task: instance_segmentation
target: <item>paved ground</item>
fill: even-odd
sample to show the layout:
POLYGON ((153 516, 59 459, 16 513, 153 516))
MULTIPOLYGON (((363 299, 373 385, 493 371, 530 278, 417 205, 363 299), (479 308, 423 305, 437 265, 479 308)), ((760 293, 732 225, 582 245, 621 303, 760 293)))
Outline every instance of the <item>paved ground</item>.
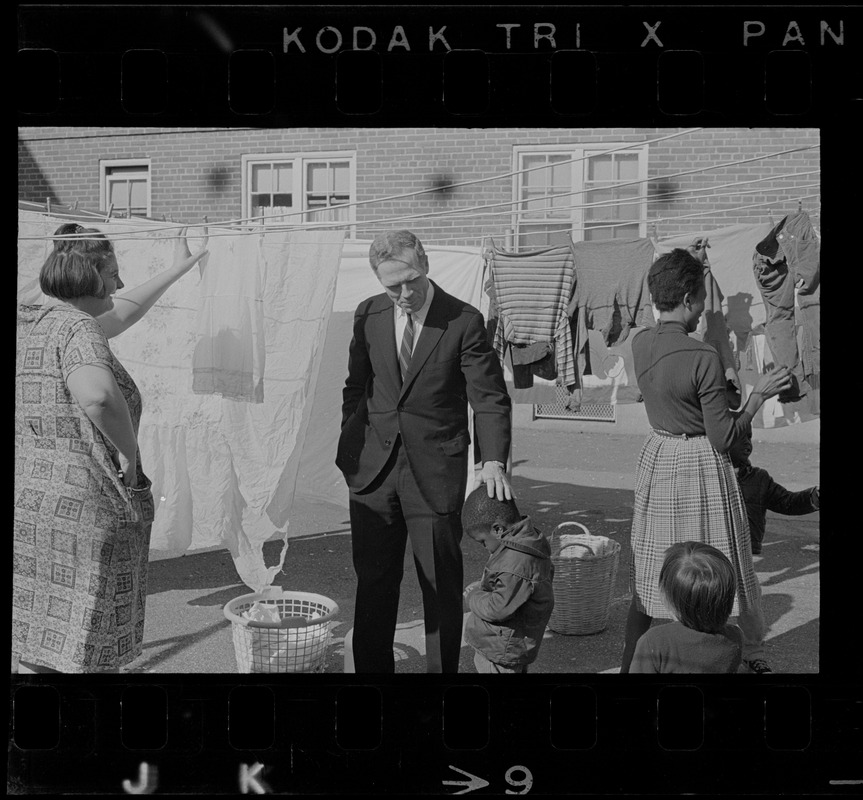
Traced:
MULTIPOLYGON (((575 520, 585 524, 592 533, 612 537, 622 545, 607 629, 591 636, 570 636, 547 633, 534 672, 605 673, 618 671, 628 602, 629 533, 632 513, 634 464, 644 436, 516 429, 514 436, 514 484, 520 508, 548 532, 562 521, 575 520)), ((226 673, 237 672, 230 625, 221 612, 225 602, 249 591, 239 580, 228 552, 219 551, 151 562, 144 655, 125 671, 132 673, 226 673)), ((817 673, 819 666, 819 513, 800 517, 769 515, 764 550, 754 563, 763 589, 765 614, 769 624, 768 657, 776 673, 817 673)), ((302 537, 292 539, 283 570, 275 582, 286 589, 314 592, 336 600, 340 608, 328 657, 327 672, 343 671, 344 639, 352 624, 355 582, 351 561, 347 510, 332 504, 297 504, 290 525, 303 533, 302 537)), ((770 471, 776 481, 790 489, 802 489, 819 483, 819 447, 814 443, 756 441, 753 463, 770 471)), ((396 646, 398 672, 424 673, 421 598, 409 546, 407 550, 396 646)), ((463 543, 466 583, 478 579, 486 558, 484 549, 467 539, 463 543)), ((471 649, 464 646, 460 671, 473 672, 471 649)), ((276 563, 279 543, 269 543, 265 548, 266 563, 276 563)))

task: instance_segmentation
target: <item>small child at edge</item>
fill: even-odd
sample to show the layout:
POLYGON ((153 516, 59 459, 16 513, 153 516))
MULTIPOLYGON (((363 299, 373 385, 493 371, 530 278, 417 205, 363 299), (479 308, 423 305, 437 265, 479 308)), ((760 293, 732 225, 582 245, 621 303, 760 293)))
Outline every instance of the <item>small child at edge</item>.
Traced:
MULTIPOLYGON (((752 466, 749 459, 753 449, 751 423, 747 430, 747 435, 738 438, 729 451, 746 509, 749 524, 752 550, 753 555, 761 555, 766 525, 766 512, 769 510, 775 513, 788 516, 800 516, 820 510, 820 489, 816 486, 801 491, 793 492, 776 483, 768 472, 762 468, 752 466)), ((729 391, 728 396, 730 409, 738 408, 740 399, 740 394, 729 391)))
POLYGON ((743 639, 742 631, 736 626, 727 624, 733 606, 737 581, 734 569, 726 556, 714 547, 700 542, 678 542, 667 549, 659 577, 659 590, 675 621, 654 626, 638 639, 629 673, 670 674, 736 673, 741 664, 743 639))
POLYGON ((542 533, 531 524, 529 517, 521 515, 513 499, 503 501, 488 497, 486 486, 480 486, 467 497, 462 510, 462 523, 465 533, 490 552, 481 580, 466 587, 464 594, 470 612, 465 627, 465 639, 475 650, 474 662, 478 673, 526 673, 528 665, 536 659, 554 604, 551 548, 542 533))

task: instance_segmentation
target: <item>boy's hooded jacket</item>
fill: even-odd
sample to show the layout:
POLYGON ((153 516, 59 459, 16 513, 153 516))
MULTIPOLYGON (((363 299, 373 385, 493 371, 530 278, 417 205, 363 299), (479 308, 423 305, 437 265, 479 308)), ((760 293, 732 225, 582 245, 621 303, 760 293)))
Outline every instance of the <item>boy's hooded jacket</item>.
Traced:
POLYGON ((516 666, 533 662, 537 656, 544 632, 554 607, 553 570, 550 545, 541 532, 534 528, 527 516, 501 534, 501 546, 490 556, 484 569, 480 586, 468 595, 467 602, 471 611, 465 626, 465 640, 490 661, 506 666, 516 666))

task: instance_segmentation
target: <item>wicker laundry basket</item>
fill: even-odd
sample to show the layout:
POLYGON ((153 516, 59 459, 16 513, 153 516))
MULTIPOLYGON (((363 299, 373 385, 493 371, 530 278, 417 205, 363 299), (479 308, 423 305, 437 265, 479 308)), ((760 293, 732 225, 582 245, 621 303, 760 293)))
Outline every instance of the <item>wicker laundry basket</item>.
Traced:
POLYGON ((606 537, 592 536, 583 524, 575 522, 567 522, 559 524, 552 535, 552 561, 555 571, 553 583, 555 602, 554 609, 549 622, 549 628, 558 633, 570 635, 586 635, 604 630, 607 626, 611 602, 618 566, 620 550, 619 543, 606 537), (589 558, 561 557, 561 550, 578 543, 593 554, 594 549, 584 542, 603 540, 604 546, 610 548, 607 554, 589 558), (583 529, 584 534, 572 536, 567 534, 575 528, 583 529))
POLYGON ((282 590, 278 588, 271 588, 262 593, 245 594, 229 601, 223 609, 226 618, 231 621, 234 647, 239 673, 296 673, 323 672, 326 665, 327 648, 330 642, 330 622, 338 612, 338 605, 330 599, 318 594, 282 590), (281 622, 274 622, 253 620, 242 616, 243 612, 251 608, 256 602, 277 608, 281 622))

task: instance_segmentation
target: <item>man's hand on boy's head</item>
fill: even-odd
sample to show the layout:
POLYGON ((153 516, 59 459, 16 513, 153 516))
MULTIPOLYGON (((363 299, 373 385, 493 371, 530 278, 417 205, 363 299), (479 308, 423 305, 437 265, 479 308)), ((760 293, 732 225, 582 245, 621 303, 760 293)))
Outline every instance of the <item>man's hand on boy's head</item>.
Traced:
POLYGON ((485 461, 478 477, 479 483, 485 483, 489 497, 495 497, 501 501, 511 499, 514 497, 508 477, 505 471, 505 465, 500 462, 494 461, 485 461))

